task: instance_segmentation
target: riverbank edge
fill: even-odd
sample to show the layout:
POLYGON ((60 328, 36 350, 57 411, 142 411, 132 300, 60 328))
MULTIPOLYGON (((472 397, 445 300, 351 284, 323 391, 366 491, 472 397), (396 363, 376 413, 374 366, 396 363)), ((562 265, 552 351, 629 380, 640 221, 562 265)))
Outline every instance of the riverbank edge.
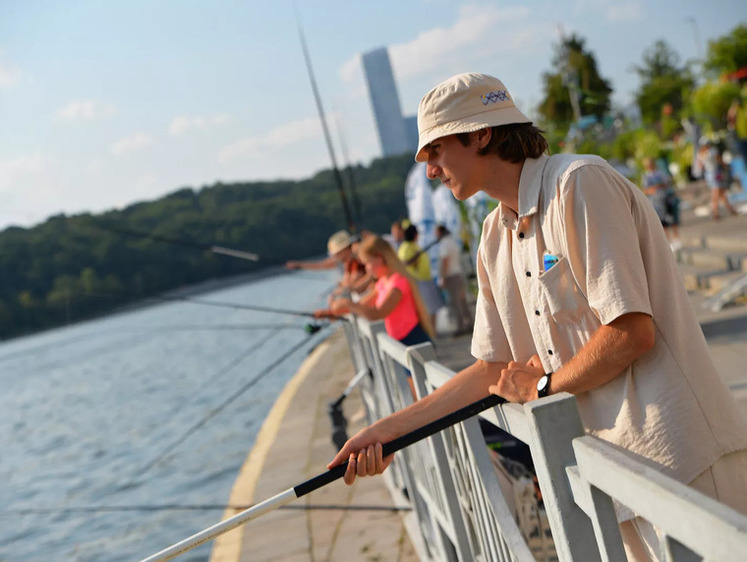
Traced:
MULTIPOLYGON (((253 446, 239 472, 229 496, 228 505, 240 505, 247 506, 253 504, 256 485, 263 471, 264 465, 271 446, 275 442, 281 423, 300 387, 332 345, 331 340, 335 331, 311 351, 304 360, 295 374, 284 387, 264 421, 253 446)), ((244 525, 221 536, 215 540, 211 553, 210 562, 237 562, 240 558, 244 525)), ((239 509, 229 508, 224 511, 221 521, 240 513, 239 509)))

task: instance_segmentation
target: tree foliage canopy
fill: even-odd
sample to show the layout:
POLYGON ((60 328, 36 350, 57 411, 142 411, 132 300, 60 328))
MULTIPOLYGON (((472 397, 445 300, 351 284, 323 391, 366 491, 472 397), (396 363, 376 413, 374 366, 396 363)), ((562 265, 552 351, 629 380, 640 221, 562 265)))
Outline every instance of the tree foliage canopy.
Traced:
POLYGON ((653 124, 660 120, 665 106, 670 106, 673 115, 679 115, 684 108, 694 84, 694 80, 689 70, 681 64, 679 55, 664 40, 660 40, 644 51, 642 65, 634 68, 641 80, 641 85, 636 97, 644 123, 653 124))
POLYGON ((562 40, 554 46, 555 52, 552 63, 555 72, 543 73, 544 91, 544 98, 539 107, 539 112, 546 121, 566 129, 574 119, 574 115, 568 87, 575 87, 579 95, 579 107, 582 115, 594 115, 600 118, 609 111, 612 89, 608 80, 604 79, 599 73, 596 60, 592 52, 586 49, 584 39, 574 34, 562 40))
POLYGON ((712 74, 719 75, 732 72, 747 67, 747 25, 741 24, 736 27, 728 34, 716 40, 709 42, 707 55, 704 64, 704 69, 712 74))

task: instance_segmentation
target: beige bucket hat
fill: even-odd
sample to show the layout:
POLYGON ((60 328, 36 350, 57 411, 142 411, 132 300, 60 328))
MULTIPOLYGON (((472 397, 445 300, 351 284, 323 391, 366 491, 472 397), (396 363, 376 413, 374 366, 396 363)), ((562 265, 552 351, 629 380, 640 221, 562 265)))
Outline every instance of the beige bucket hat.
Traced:
POLYGON ((420 102, 417 119, 418 123, 419 141, 415 161, 424 162, 428 159, 423 148, 434 140, 451 134, 471 132, 490 127, 502 125, 532 122, 522 112, 517 109, 504 84, 496 78, 488 75, 476 73, 464 73, 452 77, 438 85, 425 95, 420 102))
POLYGON ((342 230, 333 234, 328 241, 328 254, 332 256, 352 245, 353 239, 349 232, 342 230))

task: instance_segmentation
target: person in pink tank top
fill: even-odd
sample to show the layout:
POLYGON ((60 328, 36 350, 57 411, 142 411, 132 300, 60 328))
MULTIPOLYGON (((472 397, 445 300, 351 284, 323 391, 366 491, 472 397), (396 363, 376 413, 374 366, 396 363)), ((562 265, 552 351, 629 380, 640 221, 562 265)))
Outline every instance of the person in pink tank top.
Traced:
POLYGON ((361 316, 369 320, 384 320, 386 333, 393 338, 408 346, 435 340, 435 333, 430 320, 430 316, 420 295, 416 283, 407 272, 404 265, 399 259, 390 244, 380 237, 371 235, 365 238, 361 243, 358 251, 359 259, 365 264, 367 272, 377 279, 374 289, 358 302, 353 302, 347 298, 337 299, 331 303, 330 309, 335 314, 340 315, 350 313, 361 316))
POLYGON ((360 243, 359 257, 366 267, 367 272, 373 275, 377 280, 373 291, 367 294, 357 303, 346 298, 336 299, 331 305, 332 312, 338 315, 348 313, 359 315, 369 320, 384 320, 387 333, 393 338, 408 345, 430 341, 436 337, 428 314, 415 283, 389 244, 379 236, 369 236, 360 243))

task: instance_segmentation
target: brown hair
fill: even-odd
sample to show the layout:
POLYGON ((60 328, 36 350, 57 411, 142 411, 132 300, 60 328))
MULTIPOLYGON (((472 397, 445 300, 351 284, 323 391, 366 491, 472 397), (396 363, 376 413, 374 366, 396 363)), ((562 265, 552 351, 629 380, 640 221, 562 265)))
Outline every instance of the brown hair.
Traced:
MULTIPOLYGON (((530 123, 518 123, 491 127, 492 134, 489 143, 477 153, 481 155, 494 154, 503 160, 514 163, 522 162, 528 158, 538 158, 544 153, 548 151, 548 143, 541 130, 530 123)), ((463 146, 468 146, 470 142, 470 133, 459 133, 455 135, 463 146)))
POLYGON ((407 271, 405 266, 399 258, 390 244, 379 236, 369 236, 360 242, 359 253, 360 256, 379 257, 383 259, 386 266, 392 271, 400 274, 405 277, 408 282, 413 298, 415 302, 418 319, 421 326, 431 339, 435 339, 435 331, 431 323, 429 313, 422 299, 415 280, 407 271))

